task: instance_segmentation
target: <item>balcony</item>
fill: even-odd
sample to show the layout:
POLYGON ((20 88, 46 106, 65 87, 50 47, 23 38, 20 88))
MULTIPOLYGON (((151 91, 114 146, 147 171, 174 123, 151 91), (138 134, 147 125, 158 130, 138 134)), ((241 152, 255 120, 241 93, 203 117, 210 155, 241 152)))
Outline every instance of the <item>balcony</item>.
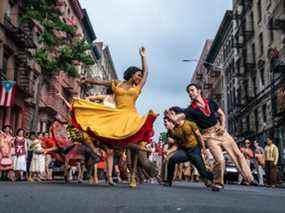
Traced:
POLYGON ((253 0, 243 0, 242 2, 244 10, 244 14, 252 9, 253 4, 253 0))
POLYGON ((13 24, 8 16, 5 16, 4 18, 4 22, 3 27, 5 31, 8 35, 19 47, 24 48, 36 48, 36 46, 34 42, 32 37, 31 30, 28 26, 17 27, 14 25, 13 24))
POLYGON ((15 54, 16 63, 17 75, 16 79, 18 87, 24 94, 26 96, 31 97, 34 95, 33 92, 32 85, 33 87, 33 82, 31 82, 30 78, 31 68, 29 65, 30 60, 29 57, 30 57, 28 52, 24 51, 18 51, 16 55, 15 54))
POLYGON ((248 21, 250 20, 245 20, 242 22, 242 26, 241 26, 243 30, 244 40, 247 41, 251 39, 252 37, 253 39, 254 33, 254 24, 252 20, 248 21))
POLYGON ((280 0, 275 6, 272 13, 273 15, 270 17, 268 17, 267 26, 270 30, 281 30, 285 31, 285 2, 284 0, 280 0))
POLYGON ((241 49, 243 47, 243 43, 237 40, 234 40, 232 48, 233 47, 234 48, 241 49))
POLYGON ((256 72, 256 64, 253 62, 246 61, 245 65, 245 69, 247 73, 251 73, 256 72))

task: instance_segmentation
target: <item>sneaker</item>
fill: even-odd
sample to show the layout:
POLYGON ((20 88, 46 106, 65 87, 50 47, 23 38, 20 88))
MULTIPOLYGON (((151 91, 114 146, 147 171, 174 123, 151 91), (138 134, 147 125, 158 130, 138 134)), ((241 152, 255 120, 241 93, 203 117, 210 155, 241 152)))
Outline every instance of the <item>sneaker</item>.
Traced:
POLYGON ((219 192, 221 188, 220 186, 216 185, 212 185, 211 188, 211 190, 215 192, 219 192))

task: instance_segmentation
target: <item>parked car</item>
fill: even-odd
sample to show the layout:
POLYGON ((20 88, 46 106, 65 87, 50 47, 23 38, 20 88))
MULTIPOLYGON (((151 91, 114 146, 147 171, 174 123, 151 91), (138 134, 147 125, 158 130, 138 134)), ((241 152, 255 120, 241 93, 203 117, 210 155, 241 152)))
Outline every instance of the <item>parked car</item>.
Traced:
POLYGON ((239 180, 239 172, 237 168, 228 155, 228 154, 225 153, 224 155, 225 159, 225 167, 224 182, 227 184, 237 184, 239 180))

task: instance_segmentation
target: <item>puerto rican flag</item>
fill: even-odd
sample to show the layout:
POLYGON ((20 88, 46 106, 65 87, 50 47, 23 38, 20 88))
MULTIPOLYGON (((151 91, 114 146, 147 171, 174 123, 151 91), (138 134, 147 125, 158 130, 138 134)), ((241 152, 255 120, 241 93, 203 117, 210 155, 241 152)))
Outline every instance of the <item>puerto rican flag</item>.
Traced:
POLYGON ((0 106, 9 107, 13 106, 15 101, 16 86, 16 82, 14 81, 1 81, 0 88, 0 106))

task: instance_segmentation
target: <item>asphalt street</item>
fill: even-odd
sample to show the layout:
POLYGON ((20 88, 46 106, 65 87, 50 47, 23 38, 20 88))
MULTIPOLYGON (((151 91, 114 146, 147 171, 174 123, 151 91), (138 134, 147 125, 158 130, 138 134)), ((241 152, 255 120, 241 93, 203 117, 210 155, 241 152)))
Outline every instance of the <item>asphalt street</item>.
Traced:
POLYGON ((224 190, 217 192, 212 192, 198 183, 175 183, 173 187, 165 187, 155 184, 147 184, 139 185, 137 189, 130 189, 127 184, 120 184, 114 187, 111 187, 104 184, 99 185, 79 184, 65 184, 61 182, 45 183, 33 183, 19 182, 15 183, 5 182, 0 182, 0 213, 31 213, 35 212, 40 213, 67 213, 72 212, 93 213, 97 212, 101 213, 111 213, 115 212, 122 213, 130 213, 161 212, 168 213, 177 212, 198 213, 225 212, 229 213, 233 212, 244 213, 250 212, 259 213, 272 212, 285 213, 285 189, 276 188, 254 187, 250 187, 234 185, 226 185, 224 190))

